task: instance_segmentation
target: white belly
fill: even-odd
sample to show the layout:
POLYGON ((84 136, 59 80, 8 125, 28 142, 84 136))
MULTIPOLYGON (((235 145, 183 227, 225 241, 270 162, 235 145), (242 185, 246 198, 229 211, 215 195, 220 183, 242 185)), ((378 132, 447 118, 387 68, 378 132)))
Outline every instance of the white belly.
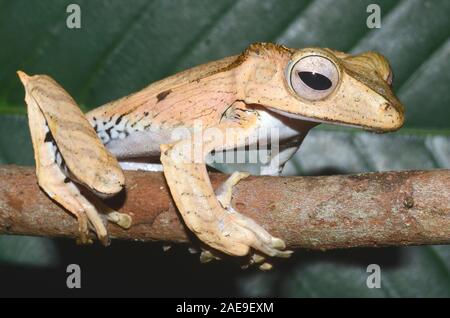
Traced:
MULTIPOLYGON (((265 144, 278 143, 276 147, 282 147, 284 142, 290 142, 294 140, 301 142, 308 132, 315 124, 310 122, 290 118, 261 107, 256 108, 260 116, 260 124, 258 128, 249 138, 249 145, 258 144, 265 144)), ((136 131, 131 133, 125 137, 109 140, 105 145, 110 152, 120 160, 131 158, 158 158, 160 153, 160 144, 175 143, 179 137, 173 130, 162 130, 136 131)))
POLYGON ((170 143, 170 135, 171 134, 151 131, 146 131, 142 132, 134 132, 122 139, 115 139, 105 144, 106 148, 115 156, 119 159, 153 157, 159 156, 160 152, 160 144, 165 144, 170 143))

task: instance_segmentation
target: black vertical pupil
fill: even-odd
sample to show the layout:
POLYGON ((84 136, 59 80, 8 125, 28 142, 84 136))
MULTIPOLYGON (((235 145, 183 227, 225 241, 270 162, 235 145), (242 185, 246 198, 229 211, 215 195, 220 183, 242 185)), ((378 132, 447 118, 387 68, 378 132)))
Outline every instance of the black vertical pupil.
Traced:
POLYGON ((329 89, 332 85, 332 83, 329 78, 321 74, 313 72, 301 71, 302 72, 298 72, 298 74, 300 78, 306 85, 315 90, 325 90, 329 89))

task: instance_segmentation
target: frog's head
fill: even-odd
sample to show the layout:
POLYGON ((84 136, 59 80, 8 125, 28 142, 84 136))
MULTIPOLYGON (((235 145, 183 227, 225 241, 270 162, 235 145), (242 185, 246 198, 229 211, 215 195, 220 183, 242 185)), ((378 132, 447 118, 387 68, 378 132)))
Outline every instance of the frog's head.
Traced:
POLYGON ((260 43, 251 45, 241 56, 241 65, 239 77, 241 81, 243 98, 246 103, 262 105, 287 116, 312 121, 360 127, 369 130, 380 132, 394 131, 400 128, 404 121, 404 110, 402 105, 394 95, 391 87, 393 75, 388 62, 382 55, 374 52, 368 52, 354 56, 328 49, 314 48, 308 48, 296 50, 272 44, 260 43))

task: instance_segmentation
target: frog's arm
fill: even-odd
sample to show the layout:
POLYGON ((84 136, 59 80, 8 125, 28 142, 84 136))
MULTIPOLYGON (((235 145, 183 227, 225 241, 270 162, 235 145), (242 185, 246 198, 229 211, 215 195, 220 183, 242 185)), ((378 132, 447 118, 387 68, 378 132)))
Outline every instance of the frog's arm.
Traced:
POLYGON ((104 196, 108 196, 119 192, 124 184, 124 176, 116 160, 103 146, 92 128, 72 98, 57 83, 47 76, 35 76, 31 77, 22 72, 18 72, 19 76, 25 87, 30 129, 35 156, 37 177, 39 185, 50 197, 76 216, 79 222, 79 226, 81 242, 85 243, 89 242, 88 235, 89 225, 94 228, 99 238, 105 244, 109 243, 105 223, 108 219, 126 228, 131 225, 131 218, 127 215, 116 212, 104 206, 98 201, 95 205, 88 201, 81 192, 78 183, 86 187, 95 193, 104 196), (104 213, 100 215, 99 210, 104 213))
MULTIPOLYGON (((175 202, 187 225, 201 240, 210 246, 228 254, 238 256, 246 255, 251 247, 270 256, 288 257, 292 252, 288 251, 282 251, 285 247, 284 241, 274 237, 248 217, 242 215, 230 208, 228 202, 222 202, 224 206, 219 202, 214 192, 207 173, 205 162, 205 156, 213 150, 226 149, 241 146, 247 136, 253 132, 258 126, 258 118, 257 114, 247 109, 243 102, 236 102, 231 107, 224 119, 214 128, 218 133, 202 139, 202 145, 196 145, 194 136, 169 145, 165 144, 161 145, 161 161, 163 165, 165 176, 175 202), (222 138, 226 136, 226 141, 222 138), (197 149, 201 153, 196 153, 197 149)), ((225 192, 231 189, 227 186, 225 192)))

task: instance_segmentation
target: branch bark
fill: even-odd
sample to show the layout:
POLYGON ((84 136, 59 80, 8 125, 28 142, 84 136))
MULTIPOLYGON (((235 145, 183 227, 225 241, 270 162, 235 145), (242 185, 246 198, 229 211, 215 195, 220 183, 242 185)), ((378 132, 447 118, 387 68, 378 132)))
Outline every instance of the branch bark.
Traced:
MULTIPOLYGON (((375 173, 345 176, 295 177, 250 177, 240 182, 234 190, 233 204, 236 209, 254 219, 274 235, 284 239, 289 248, 330 249, 363 246, 375 246, 441 244, 450 244, 450 170, 375 173)), ((33 169, 29 167, 0 166, 0 234, 16 234, 55 237, 77 237, 77 224, 75 219, 47 197, 38 187, 33 169)), ((125 192, 106 203, 122 212, 129 213, 133 218, 133 226, 128 230, 123 230, 113 224, 108 227, 112 238, 128 240, 187 242, 190 236, 175 208, 162 174, 146 172, 126 172, 127 187, 125 192)), ((221 174, 210 174, 215 187, 227 177, 221 174)))

